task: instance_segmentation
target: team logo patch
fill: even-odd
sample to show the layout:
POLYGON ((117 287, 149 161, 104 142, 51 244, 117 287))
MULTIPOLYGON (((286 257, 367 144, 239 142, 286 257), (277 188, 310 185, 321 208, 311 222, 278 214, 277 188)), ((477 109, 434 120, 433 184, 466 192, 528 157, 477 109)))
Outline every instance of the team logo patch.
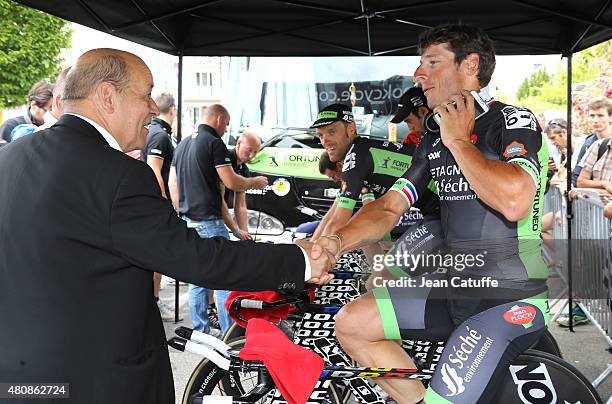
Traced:
POLYGON ((284 178, 279 178, 274 181, 272 185, 272 189, 274 193, 275 194, 280 197, 286 196, 290 191, 290 184, 288 180, 284 178))
POLYGON ((336 111, 322 111, 317 115, 317 119, 322 119, 326 118, 331 119, 337 118, 338 114, 336 111))
POLYGON ((456 370, 448 365, 446 362, 442 366, 441 371, 442 379, 449 391, 448 397, 459 395, 465 391, 464 380, 458 375, 456 370))
POLYGON ((346 155, 343 166, 342 171, 343 172, 349 171, 355 167, 356 160, 356 156, 354 152, 352 152, 352 147, 351 149, 347 155, 346 155))
POLYGON ((522 306, 514 305, 511 309, 504 313, 504 320, 509 323, 518 325, 522 325, 526 328, 530 327, 536 315, 536 311, 533 307, 529 306, 522 306))
POLYGON ((526 150, 523 144, 518 142, 519 141, 512 141, 506 148, 503 154, 504 157, 508 158, 520 155, 525 155, 527 151, 526 150))
POLYGON ((501 111, 504 117, 506 129, 510 130, 517 129, 528 129, 536 132, 537 125, 537 121, 535 117, 532 112, 527 109, 523 108, 519 108, 510 106, 505 106, 501 111))

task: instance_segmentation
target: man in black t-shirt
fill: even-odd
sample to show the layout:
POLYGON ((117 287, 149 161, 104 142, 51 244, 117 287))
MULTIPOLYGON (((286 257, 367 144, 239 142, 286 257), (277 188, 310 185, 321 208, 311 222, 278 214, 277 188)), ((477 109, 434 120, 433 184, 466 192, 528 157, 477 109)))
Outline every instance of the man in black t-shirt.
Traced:
MULTIPOLYGON (((235 172, 244 177, 249 177, 250 173, 247 165, 261 148, 261 140, 254 132, 247 129, 240 136, 237 141, 235 148, 229 151, 232 167, 235 172)), ((235 220, 231 216, 227 205, 224 198, 225 194, 225 188, 222 184, 222 210, 224 222, 236 238, 243 240, 250 240, 251 238, 248 232, 247 211, 245 192, 241 191, 233 192, 233 205, 235 220)))
MULTIPOLYGON (((162 93, 154 99, 160 111, 160 115, 151 119, 145 147, 142 151, 141 156, 141 160, 147 163, 151 168, 155 174, 163 197, 169 199, 170 195, 168 185, 168 181, 170 166, 173 158, 174 150, 171 139, 172 130, 171 125, 176 115, 176 109, 174 97, 170 94, 166 93, 162 93)), ((161 280, 161 274, 154 272, 154 296, 160 310, 160 313, 163 321, 172 321, 174 318, 174 311, 170 307, 159 300, 159 295, 161 280)))
MULTIPOLYGON (((248 178, 238 175, 233 170, 228 150, 221 138, 226 131, 230 120, 229 112, 220 104, 213 104, 205 110, 203 124, 199 125, 197 133, 181 142, 176 149, 170 170, 169 181, 169 188, 173 204, 182 219, 187 222, 188 227, 194 228, 202 238, 219 236, 228 239, 229 235, 222 218, 221 182, 233 191, 242 191, 252 188, 264 188, 267 184, 267 178, 263 176, 248 178)), ((195 285, 189 285, 189 307, 193 328, 202 332, 209 332, 208 315, 208 290, 195 285)), ((224 302, 216 300, 223 330, 224 302)), ((217 336, 221 335, 211 329, 210 334, 217 336)))
POLYGON ((172 130, 171 125, 177 114, 174 97, 170 94, 166 93, 162 93, 156 97, 155 101, 160 111, 160 115, 151 119, 145 147, 141 154, 141 160, 145 162, 153 169, 159 184, 163 196, 169 199, 168 178, 174 152, 174 147, 171 140, 172 130))

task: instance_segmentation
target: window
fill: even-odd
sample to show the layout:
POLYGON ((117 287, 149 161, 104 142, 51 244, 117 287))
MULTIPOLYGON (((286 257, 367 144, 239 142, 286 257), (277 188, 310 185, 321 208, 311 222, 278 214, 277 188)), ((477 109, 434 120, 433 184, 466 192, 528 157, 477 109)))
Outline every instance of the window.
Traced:
POLYGON ((196 85, 199 87, 212 87, 213 83, 212 82, 212 73, 210 72, 199 72, 197 73, 196 74, 196 85))

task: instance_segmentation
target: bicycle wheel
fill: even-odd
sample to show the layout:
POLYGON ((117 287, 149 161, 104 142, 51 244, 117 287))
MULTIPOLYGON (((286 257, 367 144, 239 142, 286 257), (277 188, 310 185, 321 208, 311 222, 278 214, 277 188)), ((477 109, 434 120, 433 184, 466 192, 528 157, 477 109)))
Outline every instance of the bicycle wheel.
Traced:
POLYGON ((553 336, 547 328, 541 337, 531 348, 532 349, 551 354, 559 358, 563 358, 559 347, 556 341, 553 336))
POLYGON ((241 326, 234 322, 227 331, 224 335, 222 340, 226 343, 230 341, 239 337, 243 337, 245 334, 245 328, 241 326))
POLYGON ((554 355, 534 350, 529 350, 522 354, 509 365, 508 371, 496 394, 496 404, 511 404, 522 403, 535 404, 562 403, 601 404, 602 400, 593 386, 576 368, 554 355))
MULTIPOLYGON (((206 395, 235 396, 240 396, 253 389, 258 383, 258 379, 257 372, 229 372, 219 368, 207 359, 203 359, 196 367, 190 377, 186 385, 182 400, 182 404, 190 404, 190 399, 193 394, 206 395)), ((327 391, 327 396, 320 402, 324 404, 341 404, 340 395, 334 385, 330 385, 327 391)), ((256 403, 266 403, 272 401, 279 403, 278 399, 283 400, 277 390, 273 390, 265 397, 256 403)), ((245 337, 240 337, 226 343, 234 350, 238 350, 243 347, 246 341, 245 337)))
MULTIPOLYGON (((492 404, 548 404, 561 403, 602 404, 602 400, 595 389, 587 379, 575 368, 555 355, 535 350, 528 350, 512 362, 509 366, 502 381, 497 386, 494 399, 487 403, 492 404)), ((344 403, 355 403, 355 399, 349 390, 344 397, 344 403)), ((373 401, 361 400, 364 404, 373 401)))

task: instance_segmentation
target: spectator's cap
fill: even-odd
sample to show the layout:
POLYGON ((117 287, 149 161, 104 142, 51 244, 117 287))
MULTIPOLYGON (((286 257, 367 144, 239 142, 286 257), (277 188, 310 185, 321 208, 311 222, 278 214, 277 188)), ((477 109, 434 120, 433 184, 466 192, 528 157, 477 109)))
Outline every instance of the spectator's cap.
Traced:
POLYGON ((419 108, 424 106, 427 107, 427 101, 423 93, 422 88, 418 87, 412 87, 405 92, 401 97, 398 104, 398 109, 395 115, 390 121, 395 124, 403 122, 407 118, 410 113, 414 113, 416 115, 419 108))
POLYGON ((342 121, 348 123, 350 123, 354 121, 352 110, 352 108, 346 105, 342 104, 331 104, 321 110, 318 114, 316 119, 310 128, 318 128, 324 126, 326 126, 338 121, 342 121))
POLYGON ((567 122, 566 120, 561 118, 556 118, 558 119, 553 119, 548 122, 544 131, 547 133, 551 130, 556 129, 567 129, 567 122))

